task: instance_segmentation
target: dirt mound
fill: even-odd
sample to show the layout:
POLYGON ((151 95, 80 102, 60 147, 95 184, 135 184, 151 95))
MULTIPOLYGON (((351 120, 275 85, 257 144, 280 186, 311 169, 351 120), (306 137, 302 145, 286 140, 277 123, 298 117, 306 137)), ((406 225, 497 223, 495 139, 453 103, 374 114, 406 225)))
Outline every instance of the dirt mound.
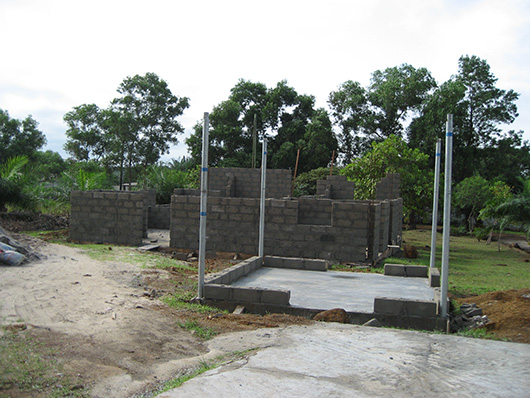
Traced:
POLYGON ((7 213, 0 213, 0 226, 11 232, 34 231, 43 231, 67 229, 69 226, 69 215, 55 215, 24 212, 9 212, 7 213))
POLYGON ((479 306, 491 321, 486 325, 488 331, 492 332, 496 337, 510 340, 510 341, 530 344, 530 289, 521 289, 517 290, 497 291, 477 296, 456 299, 460 303, 475 303, 479 306))

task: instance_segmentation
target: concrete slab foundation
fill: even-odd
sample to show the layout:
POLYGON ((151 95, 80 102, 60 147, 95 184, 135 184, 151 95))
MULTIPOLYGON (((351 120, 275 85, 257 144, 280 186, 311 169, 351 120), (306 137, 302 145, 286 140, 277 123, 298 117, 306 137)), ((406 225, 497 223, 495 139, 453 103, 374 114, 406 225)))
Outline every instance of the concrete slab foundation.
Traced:
POLYGON ((328 323, 318 323, 311 326, 265 329, 218 336, 208 343, 209 349, 217 355, 221 349, 226 352, 256 348, 261 348, 247 358, 211 370, 185 383, 180 387, 161 394, 160 398, 195 397, 391 397, 397 398, 442 397, 528 397, 530 374, 530 345, 468 338, 446 335, 328 323))
MULTIPOLYGON (((205 292, 205 303, 228 309, 242 304, 250 312, 262 313, 269 312, 289 313, 311 318, 318 312, 335 308, 342 308, 347 312, 349 322, 361 324, 375 317, 384 326, 391 326, 432 330, 446 330, 447 320, 438 316, 439 296, 436 289, 430 286, 428 278, 414 277, 410 278, 380 274, 327 271, 327 261, 294 258, 266 257, 264 261, 258 257, 252 257, 219 273, 206 277, 205 292)), ((414 276, 418 275, 417 268, 409 273, 414 276)), ((408 273, 402 268, 403 274, 408 273)))

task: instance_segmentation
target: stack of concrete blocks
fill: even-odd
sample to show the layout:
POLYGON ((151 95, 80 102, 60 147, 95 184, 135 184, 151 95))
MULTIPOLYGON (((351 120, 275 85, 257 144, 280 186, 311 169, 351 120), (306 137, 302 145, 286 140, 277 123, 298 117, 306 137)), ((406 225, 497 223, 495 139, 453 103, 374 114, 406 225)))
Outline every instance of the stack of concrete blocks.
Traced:
MULTIPOLYGON (((216 196, 243 198, 259 198, 261 195, 261 169, 233 168, 209 168, 208 175, 208 187, 209 193, 213 191, 221 192, 216 196)), ((284 169, 267 169, 266 198, 282 198, 290 196, 291 190, 291 171, 284 169)))
POLYGON ((346 176, 328 176, 326 180, 317 180, 317 196, 326 198, 330 199, 341 200, 353 200, 354 196, 354 189, 355 187, 354 183, 347 180, 346 176))
POLYGON ((116 191, 72 191, 71 198, 70 239, 74 241, 85 241, 99 243, 134 245, 141 245, 143 237, 147 235, 147 223, 148 217, 147 210, 155 201, 155 191, 120 192, 116 191))
POLYGON ((401 186, 400 173, 388 173, 380 182, 376 184, 376 200, 396 199, 401 197, 400 184, 401 186))
MULTIPOLYGON (((265 205, 265 234, 264 249, 266 254, 274 256, 313 258, 344 262, 374 262, 387 245, 398 239, 401 229, 393 225, 397 220, 397 211, 402 205, 401 199, 382 201, 353 201, 353 183, 340 178, 332 178, 327 186, 329 191, 344 195, 347 191, 349 199, 330 199, 319 197, 305 197, 298 199, 267 199, 265 205), (335 189, 336 181, 341 188, 335 189)), ((259 217, 259 198, 209 197, 207 213, 207 251, 228 251, 257 254, 259 217)), ((179 191, 190 195, 173 195, 171 206, 171 247, 193 249, 198 248, 199 209, 200 197, 193 192, 179 191)), ((215 191, 222 191, 222 187, 214 184, 215 191)), ((237 176, 235 190, 238 191, 237 176)), ((215 180, 210 173, 210 180, 215 180)))

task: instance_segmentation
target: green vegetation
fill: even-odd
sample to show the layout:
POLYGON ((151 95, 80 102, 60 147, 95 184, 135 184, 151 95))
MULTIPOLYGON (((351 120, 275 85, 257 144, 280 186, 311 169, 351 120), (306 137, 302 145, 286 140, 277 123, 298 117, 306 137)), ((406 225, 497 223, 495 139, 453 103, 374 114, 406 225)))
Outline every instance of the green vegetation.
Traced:
POLYGON ((198 366, 187 370, 177 377, 168 381, 154 393, 157 395, 175 388, 180 387, 183 383, 209 370, 214 369, 227 363, 243 359, 253 352, 257 350, 256 348, 243 351, 237 351, 216 357, 212 362, 208 362, 205 360, 200 360, 198 366))
MULTIPOLYGON (((478 242, 476 238, 469 236, 451 236, 450 241, 449 272, 449 292, 457 296, 464 296, 502 290, 527 288, 530 284, 530 268, 527 262, 529 255, 512 248, 505 247, 499 252, 496 245, 488 245, 484 242, 478 242)), ((430 230, 418 229, 419 230, 404 231, 403 238, 405 244, 417 246, 418 250, 418 259, 390 258, 385 262, 391 263, 429 265, 430 251, 430 230)), ((442 235, 438 232, 437 241, 437 267, 441 267, 441 253, 442 235)))
POLYGON ((201 339, 206 341, 211 339, 217 334, 215 330, 211 328, 202 326, 195 320, 187 320, 184 322, 177 322, 178 326, 188 331, 192 332, 201 339))
POLYGON ((179 309, 188 310, 199 313, 227 313, 227 311, 220 310, 216 308, 201 304, 197 303, 191 303, 187 301, 183 300, 182 294, 178 294, 176 295, 167 295, 161 298, 162 301, 168 305, 173 308, 179 309))
POLYGON ((62 367, 55 359, 53 350, 22 332, 14 333, 4 330, 0 338, 0 397, 17 396, 76 397, 89 397, 88 391, 82 386, 74 384, 63 372, 62 367))

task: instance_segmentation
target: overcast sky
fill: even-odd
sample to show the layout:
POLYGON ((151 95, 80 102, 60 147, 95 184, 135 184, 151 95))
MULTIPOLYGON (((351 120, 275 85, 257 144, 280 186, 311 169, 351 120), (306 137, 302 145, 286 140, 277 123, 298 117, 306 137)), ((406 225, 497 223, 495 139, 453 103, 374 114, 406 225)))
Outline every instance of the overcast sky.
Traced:
MULTIPOLYGON (((149 1, 121 0, 0 0, 0 33, 2 55, 0 59, 0 108, 8 111, 12 118, 22 119, 31 114, 38 122, 48 141, 47 148, 65 155, 63 148, 66 139, 63 115, 75 106, 92 103, 104 108, 117 96, 116 89, 125 77, 153 72, 166 81, 174 95, 190 97, 190 106, 179 120, 188 134, 203 114, 228 97, 231 89, 240 78, 263 83, 271 87, 284 78, 298 93, 314 95, 318 106, 326 107, 327 95, 345 81, 352 79, 368 86, 372 71, 407 63, 417 68, 426 67, 440 85, 458 71, 458 60, 461 55, 476 55, 487 60, 498 81, 498 88, 513 89, 520 94, 518 120, 506 129, 525 130, 525 139, 530 139, 530 1, 526 0, 280 0, 197 0, 149 1)), ((187 154, 183 135, 180 142, 165 159, 187 154)))

